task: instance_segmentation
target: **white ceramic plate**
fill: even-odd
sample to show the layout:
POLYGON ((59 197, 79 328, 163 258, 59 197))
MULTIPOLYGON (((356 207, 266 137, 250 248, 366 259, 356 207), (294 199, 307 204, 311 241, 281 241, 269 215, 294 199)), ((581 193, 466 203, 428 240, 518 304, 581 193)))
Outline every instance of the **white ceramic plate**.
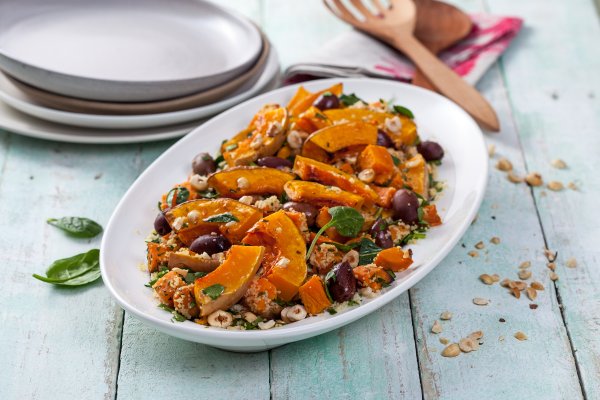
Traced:
POLYGON ((0 66, 11 75, 28 84, 53 92, 86 99, 109 101, 150 101, 177 97, 201 91, 227 81, 250 67, 260 53, 262 42, 259 32, 251 22, 232 11, 202 0, 102 0, 54 0, 50 3, 44 0, 10 0, 0 3, 0 66))
POLYGON ((343 326, 374 311, 392 300, 411 287, 431 271, 454 247, 471 223, 482 201, 487 179, 487 154, 481 131, 473 120, 454 103, 432 92, 416 87, 387 80, 365 79, 325 79, 304 84, 310 90, 318 90, 340 81, 344 83, 344 92, 354 93, 367 100, 390 99, 411 109, 415 114, 421 138, 437 140, 444 148, 446 155, 439 171, 440 178, 448 184, 437 204, 444 223, 430 230, 426 239, 413 245, 414 266, 397 276, 397 280, 382 295, 334 315, 320 315, 278 328, 264 331, 233 331, 201 326, 192 322, 172 323, 170 314, 157 307, 157 302, 148 288, 144 287, 149 275, 136 267, 145 261, 146 248, 144 239, 152 229, 156 211, 156 200, 175 182, 180 182, 188 176, 192 158, 200 151, 216 152, 222 140, 230 137, 247 125, 252 115, 267 103, 286 104, 296 90, 298 85, 282 88, 259 96, 213 118, 174 145, 156 160, 134 183, 117 206, 106 228, 101 247, 101 267, 104 283, 124 309, 144 322, 166 333, 184 339, 234 351, 259 351, 318 335, 343 326))
POLYGON ((133 115, 105 115, 78 113, 52 109, 36 103, 22 94, 6 76, 0 73, 0 99, 12 107, 26 114, 45 120, 68 125, 98 129, 134 129, 164 126, 186 122, 211 116, 243 101, 260 92, 279 72, 280 67, 276 50, 271 47, 269 57, 262 73, 258 79, 243 86, 231 95, 214 103, 208 105, 177 111, 155 114, 133 115))
MULTIPOLYGON (((39 119, 17 111, 0 100, 0 128, 18 134, 35 138, 63 142, 89 144, 118 144, 148 142, 177 138, 185 135, 204 122, 204 120, 197 120, 173 125, 151 128, 109 130, 69 126, 39 119)), ((278 75, 262 89, 269 90, 278 87, 279 79, 278 75)))

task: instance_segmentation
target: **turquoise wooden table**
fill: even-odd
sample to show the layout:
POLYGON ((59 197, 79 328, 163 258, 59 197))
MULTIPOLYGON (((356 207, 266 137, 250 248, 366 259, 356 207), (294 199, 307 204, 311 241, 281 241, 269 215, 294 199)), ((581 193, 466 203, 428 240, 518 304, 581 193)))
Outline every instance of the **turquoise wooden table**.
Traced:
MULTIPOLYGON (((498 110, 503 132, 485 138, 495 149, 492 166, 501 158, 508 158, 519 176, 538 171, 546 182, 554 180, 577 187, 557 191, 508 182, 505 173, 491 167, 486 197, 477 218, 459 245, 429 276, 403 296, 372 315, 342 329, 312 339, 256 354, 235 354, 176 339, 146 327, 120 309, 100 282, 77 289, 59 289, 33 279, 30 274, 43 271, 53 261, 99 245, 99 239, 74 241, 44 223, 49 216, 84 215, 105 224, 119 199, 140 172, 174 142, 111 146, 72 145, 31 139, 6 132, 0 133, 0 247, 3 287, 0 293, 0 366, 0 399, 143 399, 147 398, 250 399, 435 399, 600 399, 600 195, 600 28, 593 0, 462 0, 455 2, 468 11, 516 15, 526 20, 523 32, 477 86, 498 110), (498 284, 486 285, 477 278, 484 273, 517 279, 518 265, 530 260, 533 277, 545 286, 534 301, 514 297, 498 284), (456 341, 478 329, 484 333, 480 350, 452 358, 442 357, 440 338, 456 341), (444 310, 454 313, 450 321, 441 321, 443 332, 435 335, 430 328, 444 310), (554 277, 543 252, 546 247, 558 253, 554 277), (569 168, 559 170, 551 165, 553 159, 564 159, 569 168), (475 296, 491 300, 487 307, 473 304, 475 296), (513 336, 520 330, 528 339, 520 341, 513 336)), ((318 1, 240 0, 228 2, 262 25, 279 51, 284 67, 347 28, 330 16, 318 1)))

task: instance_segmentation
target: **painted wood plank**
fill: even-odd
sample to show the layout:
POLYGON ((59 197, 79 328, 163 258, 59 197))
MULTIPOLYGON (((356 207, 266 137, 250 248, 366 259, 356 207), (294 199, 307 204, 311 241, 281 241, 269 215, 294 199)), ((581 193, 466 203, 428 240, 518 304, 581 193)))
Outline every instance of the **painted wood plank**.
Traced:
POLYGON ((271 390, 273 399, 320 399, 324 398, 347 399, 361 398, 368 399, 408 399, 421 398, 421 394, 408 295, 403 296, 369 316, 341 329, 307 340, 287 345, 271 351, 271 390))
POLYGON ((178 339, 146 326, 131 316, 126 315, 121 356, 121 364, 118 383, 118 398, 125 399, 168 398, 174 397, 189 398, 195 397, 203 399, 269 399, 269 361, 267 352, 242 354, 229 352, 178 339))
MULTIPOLYGON (((532 198, 527 186, 510 184, 503 173, 492 168, 485 198, 476 221, 468 231, 462 241, 436 269, 411 291, 413 314, 417 328, 418 351, 424 395, 425 399, 440 399, 505 398, 576 399, 582 397, 574 361, 556 297, 547 274, 542 251, 544 243, 532 198), (497 283, 490 286, 483 284, 477 277, 482 274, 498 274, 502 278, 517 280, 518 265, 524 261, 531 261, 533 277, 549 289, 540 293, 533 303, 523 295, 518 300, 497 283), (478 351, 451 358, 440 356, 444 346, 438 340, 443 337, 455 342, 477 330, 484 331, 483 344, 478 351), (446 310, 454 314, 452 320, 442 322, 443 332, 436 335, 431 332, 432 323, 446 310), (486 306, 475 305, 472 300, 477 297, 488 299, 491 303, 486 306), (519 330, 530 338, 526 341, 519 341, 513 336, 519 330), (502 242, 497 245, 490 243, 490 238, 497 236, 502 242), (478 250, 473 246, 481 240, 486 248, 478 250), (477 251, 478 257, 469 256, 468 251, 477 251), (537 310, 530 309, 529 303, 538 304, 537 310), (545 366, 553 368, 551 374, 545 366)), ((498 112, 503 128, 499 135, 487 135, 487 141, 496 145, 499 155, 511 159, 516 170, 522 170, 523 164, 518 138, 511 119, 511 114, 498 69, 494 68, 479 86, 498 112)), ((490 161, 493 166, 497 158, 490 161)))
POLYGON ((600 142, 600 47, 600 27, 592 1, 580 0, 566 3, 561 1, 539 1, 515 2, 503 0, 487 1, 491 13, 517 13, 525 18, 527 28, 503 60, 504 76, 514 111, 514 118, 520 133, 528 170, 540 172, 546 181, 577 182, 580 187, 580 191, 553 192, 545 188, 534 189, 534 193, 548 246, 559 253, 557 272, 560 278, 556 283, 569 333, 575 352, 584 389, 588 399, 600 399, 600 281, 598 237, 600 237, 600 214, 597 209, 600 196, 600 180, 597 171, 600 142), (557 170, 551 166, 552 159, 563 158, 570 167, 565 170, 557 170), (572 257, 577 260, 577 268, 565 268, 566 260, 572 257))
POLYGON ((264 18, 263 27, 280 54, 281 63, 284 69, 294 62, 299 61, 319 48, 327 41, 333 38, 338 34, 349 29, 347 25, 335 18, 322 4, 320 0, 297 1, 264 0, 263 12, 264 18))
POLYGON ((71 215, 84 215, 105 224, 117 201, 148 161, 156 156, 165 144, 149 145, 149 152, 141 151, 141 146, 91 146, 67 145, 9 135, 10 146, 6 158, 0 186, 0 212, 2 224, 0 231, 0 252, 3 256, 2 269, 6 283, 0 294, 3 348, 0 354, 0 361, 7 372, 0 377, 0 399, 110 398, 114 396, 120 337, 122 311, 112 300, 101 282, 78 288, 57 288, 31 278, 33 272, 42 273, 53 260, 73 255, 99 245, 100 239, 76 240, 68 238, 61 232, 45 223, 48 217, 71 215))

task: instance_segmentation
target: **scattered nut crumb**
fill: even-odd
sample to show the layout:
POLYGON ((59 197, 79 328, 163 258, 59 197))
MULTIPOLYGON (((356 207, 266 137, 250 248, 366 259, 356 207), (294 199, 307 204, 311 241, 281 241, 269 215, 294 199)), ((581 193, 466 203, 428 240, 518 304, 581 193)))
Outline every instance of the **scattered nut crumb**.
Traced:
POLYGON ((536 172, 533 172, 528 174, 525 178, 526 183, 531 186, 535 187, 540 186, 543 184, 543 180, 541 174, 540 174, 536 172))
POLYGON ((459 341, 459 346, 460 350, 466 353, 477 350, 479 347, 479 343, 475 340, 471 338, 467 337, 468 338, 464 338, 459 341))
POLYGON ((479 340, 479 339, 483 338, 484 334, 483 331, 479 330, 480 331, 475 331, 469 334, 467 337, 475 340, 479 340))
POLYGON ((499 322, 503 323, 507 321, 503 318, 501 318, 500 317, 499 322))
POLYGON ((499 282, 500 280, 500 276, 497 274, 493 274, 491 277, 494 283, 499 282))
POLYGON ((553 281, 555 281, 559 279, 559 277, 556 273, 552 271, 550 274, 550 279, 553 281))
POLYGON ((499 159, 496 165, 496 168, 501 171, 511 171, 513 167, 511 162, 507 159, 506 158, 503 158, 499 159))
POLYGON ((487 274, 483 274, 479 276, 479 278, 480 280, 487 285, 492 285, 494 282, 493 278, 489 275, 487 274))
POLYGON ((450 342, 449 341, 447 338, 440 337, 439 340, 441 344, 446 345, 450 342))
POLYGON ((567 165, 563 160, 559 159, 554 159, 551 163, 551 165, 555 168, 559 169, 563 169, 567 168, 567 165))
POLYGON ((523 341, 528 339, 527 335, 520 331, 519 331, 514 334, 514 337, 520 341, 523 341))
POLYGON ((518 272, 519 279, 524 280, 526 280, 530 278, 532 274, 530 270, 522 270, 518 272))
POLYGON ((479 241, 479 242, 475 244, 475 248, 480 249, 480 250, 484 248, 485 246, 483 242, 481 241, 479 241))
POLYGON ((564 185, 560 182, 558 181, 551 181, 547 184, 547 188, 553 191, 560 191, 564 189, 564 185))
POLYGON ((555 271, 556 267, 556 264, 554 262, 551 262, 547 263, 547 266, 550 270, 555 271))
POLYGON ((537 281, 533 281, 529 286, 536 290, 539 290, 543 291, 545 289, 542 283, 541 283, 537 281))
POLYGON ((515 172, 510 171, 507 175, 507 179, 512 183, 518 184, 519 183, 523 182, 523 178, 522 178, 517 175, 513 173, 515 172))
POLYGON ((520 291, 525 290, 525 289, 527 286, 528 285, 524 282, 518 281, 510 281, 508 285, 509 287, 509 288, 513 289, 514 288, 520 291))
POLYGON ((488 147, 488 153, 489 157, 493 157, 495 155, 496 147, 494 144, 489 144, 488 147))
POLYGON ((478 257, 479 253, 477 251, 473 250, 473 251, 468 252, 468 255, 471 257, 478 257))
POLYGON ((505 338, 502 334, 501 337, 500 335, 498 339, 501 343, 502 342, 506 339, 505 338))
POLYGON ((578 190, 578 187, 576 183, 574 182, 569 182, 567 186, 570 189, 576 191, 578 190))
POLYGON ((511 280, 507 278, 503 279, 500 283, 501 286, 506 287, 510 287, 511 280))
POLYGON ((438 320, 435 320, 431 329, 431 332, 437 334, 441 333, 442 331, 443 330, 441 325, 438 320))
POLYGON ((569 268, 576 268, 577 266, 577 260, 574 258, 569 258, 566 262, 566 266, 569 268))
POLYGON ((445 311, 441 313, 440 318, 442 320, 450 320, 453 316, 453 314, 452 313, 448 311, 445 311))
POLYGON ((477 297, 472 299, 473 303, 480 306, 485 306, 489 304, 489 300, 487 299, 477 297))
POLYGON ((492 237, 490 240, 491 243, 496 244, 496 245, 500 243, 500 241, 501 241, 499 237, 492 237))
POLYGON ((455 343, 453 343, 444 348, 444 349, 441 354, 442 356, 447 357, 455 357, 457 356, 461 353, 459 345, 455 343))
POLYGON ((521 293, 517 288, 511 288, 511 292, 515 298, 520 299, 521 293))
POLYGON ((557 252, 553 252, 552 250, 546 248, 545 250, 544 248, 544 255, 545 255, 549 262, 553 262, 556 260, 557 256, 557 252))
POLYGON ((534 288, 530 287, 526 289, 526 293, 529 299, 533 301, 537 296, 537 292, 534 288))
POLYGON ((531 262, 529 261, 525 261, 523 262, 519 265, 519 269, 525 269, 530 267, 531 266, 531 262))
POLYGON ((530 303, 529 306, 530 309, 534 310, 538 308, 538 305, 534 303, 530 303))

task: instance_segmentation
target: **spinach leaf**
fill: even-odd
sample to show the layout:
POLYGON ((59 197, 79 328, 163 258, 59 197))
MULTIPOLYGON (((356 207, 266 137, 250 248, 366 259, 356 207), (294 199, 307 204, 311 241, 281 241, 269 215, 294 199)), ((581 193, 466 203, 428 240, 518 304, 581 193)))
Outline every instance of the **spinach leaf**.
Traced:
POLYGON ((362 238, 360 242, 359 257, 359 265, 364 265, 372 263, 375 257, 382 249, 376 245, 370 240, 366 238, 362 238))
POLYGON ((405 107, 399 105, 395 105, 394 104, 393 109, 395 113, 403 115, 411 119, 414 119, 414 115, 411 110, 405 107))
POLYGON ((179 186, 172 189, 167 193, 166 199, 167 205, 171 206, 183 203, 189 199, 190 193, 188 189, 184 187, 179 186))
POLYGON ((337 206, 329 209, 328 211, 331 216, 331 220, 320 229, 315 236, 308 250, 306 258, 308 260, 316 244, 319 237, 330 227, 335 227, 339 234, 346 237, 356 237, 364 224, 364 218, 358 211, 351 207, 337 206))
POLYGON ((57 260, 50 266, 46 272, 46 276, 42 276, 34 273, 33 277, 44 282, 64 286, 78 286, 93 282, 100 277, 99 256, 99 249, 93 249, 85 253, 79 254, 68 258, 57 260))
POLYGON ((101 233, 103 229, 101 225, 90 219, 81 217, 63 217, 59 219, 51 218, 47 219, 47 223, 64 231, 71 236, 81 238, 92 238, 101 233))
POLYGON ((219 214, 208 217, 202 220, 205 222, 216 223, 218 223, 239 222, 239 219, 229 212, 219 214))
POLYGON ((212 299, 214 300, 221 296, 221 295, 224 291, 225 287, 223 285, 219 284, 214 284, 214 285, 207 287, 202 290, 203 293, 208 296, 212 299))
POLYGON ((170 271, 167 267, 163 266, 164 267, 160 267, 159 272, 157 272, 156 277, 148 282, 148 283, 144 285, 151 288, 156 282, 170 271))
POLYGON ((339 99, 345 106, 350 106, 362 100, 353 93, 352 94, 346 95, 347 94, 342 94, 339 99))

